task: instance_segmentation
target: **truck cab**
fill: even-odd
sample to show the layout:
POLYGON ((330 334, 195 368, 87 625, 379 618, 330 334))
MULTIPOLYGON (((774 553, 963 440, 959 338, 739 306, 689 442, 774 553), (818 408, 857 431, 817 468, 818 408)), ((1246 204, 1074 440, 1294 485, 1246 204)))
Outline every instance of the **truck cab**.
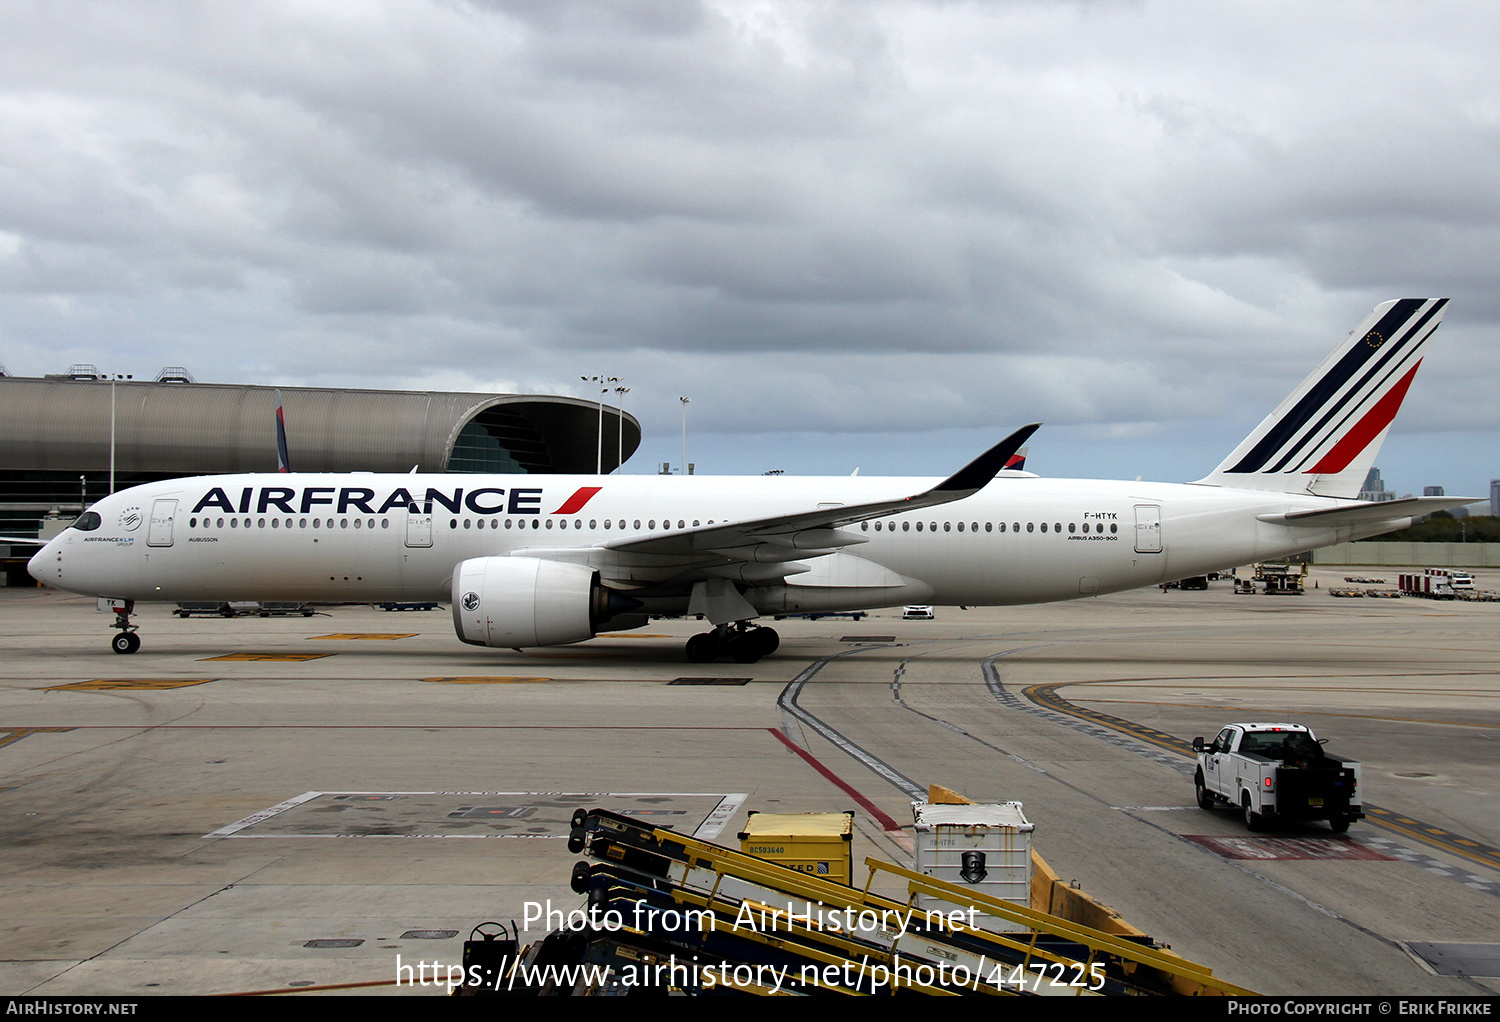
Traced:
POLYGON ((1317 737, 1306 726, 1280 722, 1246 722, 1227 724, 1209 744, 1201 736, 1192 742, 1198 761, 1195 784, 1198 805, 1206 811, 1225 805, 1239 808, 1250 831, 1258 830, 1277 820, 1326 820, 1335 832, 1341 833, 1363 816, 1359 782, 1360 765, 1326 753, 1317 737))

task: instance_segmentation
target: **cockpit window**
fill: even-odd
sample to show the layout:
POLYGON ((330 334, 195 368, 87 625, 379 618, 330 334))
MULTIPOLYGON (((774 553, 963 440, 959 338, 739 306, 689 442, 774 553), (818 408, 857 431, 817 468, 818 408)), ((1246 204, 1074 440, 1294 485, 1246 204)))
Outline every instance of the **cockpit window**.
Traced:
POLYGON ((98 513, 91 511, 86 511, 74 521, 70 527, 77 530, 85 532, 97 530, 102 525, 102 519, 98 513))

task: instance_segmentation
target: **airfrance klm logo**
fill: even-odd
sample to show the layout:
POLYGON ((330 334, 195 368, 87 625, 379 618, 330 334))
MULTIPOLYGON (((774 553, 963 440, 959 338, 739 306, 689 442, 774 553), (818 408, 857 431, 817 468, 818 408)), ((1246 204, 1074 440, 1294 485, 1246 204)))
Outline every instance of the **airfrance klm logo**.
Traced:
MULTIPOLYGON (((450 490, 429 487, 419 496, 402 486, 379 498, 375 489, 367 487, 303 487, 266 486, 242 488, 234 498, 221 487, 211 488, 191 509, 195 515, 212 509, 231 514, 319 514, 326 510, 338 514, 359 513, 369 515, 384 515, 396 508, 422 514, 432 514, 438 505, 455 514, 466 510, 479 515, 511 515, 542 514, 543 489, 523 487, 483 487, 472 490, 456 487, 450 490)), ((565 515, 578 513, 603 487, 589 486, 577 489, 551 514, 565 515)))

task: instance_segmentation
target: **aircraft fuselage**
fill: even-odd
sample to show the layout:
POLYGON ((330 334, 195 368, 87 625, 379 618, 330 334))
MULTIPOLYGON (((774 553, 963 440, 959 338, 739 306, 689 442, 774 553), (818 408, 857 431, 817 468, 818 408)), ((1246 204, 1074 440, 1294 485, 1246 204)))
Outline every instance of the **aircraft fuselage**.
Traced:
MULTIPOLYGON (((872 477, 642 477, 264 474, 183 479, 135 487, 93 505, 101 524, 91 531, 67 530, 35 556, 32 573, 51 586, 92 595, 140 601, 233 600, 362 602, 448 599, 454 566, 470 557, 529 555, 593 563, 639 590, 655 613, 684 613, 688 590, 673 585, 670 559, 617 553, 602 544, 831 505, 852 505, 930 487, 934 480, 872 477)), ((1335 506, 1339 500, 1188 484, 1046 479, 1004 472, 979 493, 953 503, 853 525, 865 542, 801 561, 810 568, 745 593, 762 612, 928 603, 990 605, 1044 602, 1125 590, 1357 538, 1350 528, 1294 528, 1257 521, 1258 515, 1335 506)))

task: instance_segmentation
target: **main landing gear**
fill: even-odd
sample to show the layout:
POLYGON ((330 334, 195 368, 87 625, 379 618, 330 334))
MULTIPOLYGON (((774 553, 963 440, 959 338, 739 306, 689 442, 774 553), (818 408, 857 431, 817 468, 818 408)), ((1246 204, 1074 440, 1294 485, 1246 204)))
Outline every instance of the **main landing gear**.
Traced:
POLYGON ((723 657, 728 657, 739 663, 753 663, 779 648, 779 636, 774 629, 762 626, 751 626, 745 621, 717 625, 712 632, 699 633, 688 640, 685 649, 688 660, 695 663, 707 663, 723 657))
POLYGON ((125 600, 114 604, 115 620, 113 626, 120 631, 111 641, 112 650, 118 654, 133 654, 140 648, 141 642, 137 632, 138 626, 130 624, 130 617, 133 611, 133 601, 125 600))

